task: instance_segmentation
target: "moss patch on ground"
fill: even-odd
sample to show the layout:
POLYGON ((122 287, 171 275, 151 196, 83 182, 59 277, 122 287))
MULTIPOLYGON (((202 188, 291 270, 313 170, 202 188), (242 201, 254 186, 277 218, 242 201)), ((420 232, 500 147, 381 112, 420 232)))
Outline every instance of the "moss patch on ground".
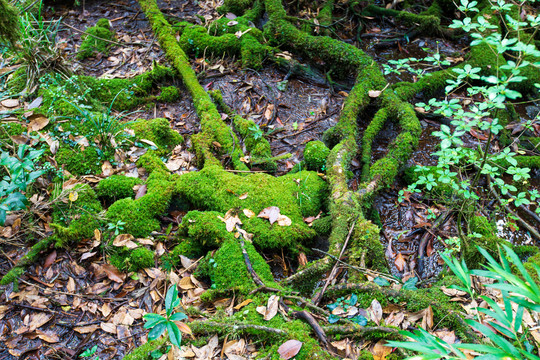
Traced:
POLYGON ((88 28, 82 38, 82 43, 76 57, 80 60, 100 54, 107 56, 112 45, 111 41, 114 40, 114 33, 111 28, 111 22, 107 19, 103 18, 98 20, 95 26, 88 28))

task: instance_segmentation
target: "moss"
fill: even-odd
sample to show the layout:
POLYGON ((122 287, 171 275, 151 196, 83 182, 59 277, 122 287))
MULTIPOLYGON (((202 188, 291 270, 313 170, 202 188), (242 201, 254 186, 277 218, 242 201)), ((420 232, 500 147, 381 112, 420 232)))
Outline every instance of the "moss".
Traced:
MULTIPOLYGON (((270 145, 267 139, 262 136, 258 137, 253 130, 253 129, 258 127, 254 121, 237 116, 233 116, 233 121, 235 128, 242 138, 247 149, 253 158, 252 162, 256 163, 261 160, 269 160, 272 156, 270 145)), ((275 161, 268 161, 264 163, 266 169, 274 172, 277 168, 275 161)), ((220 105, 222 107, 228 107, 222 100, 221 94, 215 94, 216 100, 220 105)))
POLYGON ((80 76, 79 79, 89 90, 87 97, 103 104, 107 107, 111 106, 115 109, 119 111, 129 110, 147 101, 147 97, 154 88, 157 83, 173 78, 175 74, 173 70, 169 68, 154 64, 152 70, 136 76, 132 78, 124 78, 120 79, 116 78, 110 79, 97 78, 90 76, 80 76))
POLYGON ((12 269, 3 276, 0 282, 0 285, 6 285, 16 281, 24 272, 25 268, 37 260, 42 253, 47 250, 54 241, 54 237, 46 237, 34 245, 15 265, 12 269))
POLYGON ((61 201, 55 202, 53 206, 53 222, 51 226, 55 231, 54 237, 56 242, 56 247, 64 247, 71 243, 75 243, 83 239, 91 239, 94 235, 94 230, 101 226, 100 215, 102 211, 102 207, 93 189, 88 184, 79 184, 74 187, 71 192, 77 193, 77 198, 74 202, 69 201, 65 203, 61 201))
POLYGON ((513 249, 520 259, 524 260, 524 261, 531 257, 540 253, 540 249, 538 249, 538 247, 534 245, 518 245, 513 247, 513 249))
POLYGON ((146 248, 142 247, 138 247, 131 251, 127 248, 115 249, 115 253, 109 257, 109 262, 117 268, 122 271, 128 271, 135 272, 139 270, 152 267, 155 265, 154 258, 154 252, 146 248))
POLYGON ((493 256, 496 257, 498 253, 498 245, 507 243, 505 241, 497 236, 497 231, 495 226, 489 222, 487 218, 483 216, 473 216, 470 218, 469 227, 471 232, 481 235, 481 237, 469 239, 465 241, 462 247, 462 255, 467 264, 470 269, 475 269, 480 268, 485 261, 484 257, 478 251, 477 246, 481 247, 493 256))
POLYGON ((217 247, 227 239, 231 235, 226 229, 225 222, 219 219, 218 216, 223 218, 224 214, 213 211, 190 211, 183 218, 178 230, 179 235, 187 236, 198 242, 204 247, 208 248, 209 247, 213 248, 217 247))
POLYGON ((148 120, 140 119, 138 120, 130 126, 135 132, 136 138, 149 140, 155 143, 160 148, 155 154, 162 155, 172 151, 175 146, 183 143, 184 139, 180 134, 172 129, 168 120, 164 118, 155 118, 157 119, 148 120))
POLYGON ((25 90, 27 83, 27 76, 25 67, 21 65, 15 72, 10 75, 6 84, 11 93, 16 94, 21 93, 25 90))
POLYGON ((330 216, 326 216, 319 219, 314 220, 312 224, 312 227, 316 232, 319 236, 325 236, 329 235, 332 229, 332 217, 330 216))
POLYGON ((114 33, 111 29, 109 20, 103 18, 98 20, 95 26, 86 29, 86 33, 82 37, 82 43, 77 54, 77 59, 82 60, 94 56, 99 53, 107 57, 111 45, 110 41, 114 40, 114 33))
POLYGON ((161 93, 157 98, 158 101, 166 103, 172 103, 176 101, 181 98, 181 94, 179 89, 175 86, 169 86, 161 88, 161 93))
POLYGON ((256 217, 248 218, 241 212, 239 216, 243 224, 242 228, 255 235, 253 240, 256 245, 262 248, 271 248, 278 249, 284 247, 296 250, 299 242, 312 238, 316 233, 303 222, 303 216, 317 215, 324 206, 324 202, 327 196, 327 185, 316 173, 305 171, 276 178, 266 174, 253 174, 246 176, 240 176, 229 173, 216 166, 206 166, 200 171, 182 175, 177 181, 176 188, 177 195, 189 202, 195 207, 202 210, 211 210, 225 213, 231 209, 248 209, 257 214, 265 208, 272 206, 276 206, 280 209, 280 213, 289 217, 292 222, 292 226, 280 226, 276 223, 272 224, 267 220, 256 217), (241 194, 247 194, 247 198, 239 199, 241 194))
POLYGON ((312 141, 307 143, 304 150, 304 160, 308 170, 321 171, 326 171, 326 160, 330 152, 327 146, 321 141, 312 141))
POLYGON ((0 141, 4 143, 11 142, 11 136, 17 136, 22 134, 26 132, 27 130, 22 124, 14 122, 7 122, 5 123, 0 123, 0 141))
POLYGON ((153 351, 158 350, 166 343, 167 338, 168 337, 164 336, 152 341, 148 341, 148 342, 138 347, 133 350, 122 359, 126 360, 152 360, 155 358, 150 355, 153 351))
POLYGON ((128 198, 120 200, 111 205, 106 213, 106 217, 112 222, 116 222, 120 220, 126 223, 124 226, 124 231, 136 237, 147 237, 151 232, 159 229, 160 224, 156 217, 163 214, 168 208, 172 197, 174 184, 166 173, 155 171, 152 172, 147 181, 147 193, 139 199, 135 200, 128 198))
MULTIPOLYGON (((235 239, 232 234, 228 234, 228 237, 214 255, 215 267, 211 267, 211 276, 217 289, 223 289, 238 288, 242 292, 251 290, 257 286, 254 282, 252 276, 247 270, 241 247, 238 240, 235 239)), ((255 249, 252 244, 246 241, 245 247, 254 270, 264 283, 268 283, 273 282, 273 277, 270 268, 259 253, 255 249)))
POLYGON ((0 40, 3 40, 13 44, 16 42, 20 35, 19 30, 19 26, 18 13, 17 9, 10 4, 8 0, 0 0, 0 12, 2 16, 0 20, 0 40))
POLYGON ((56 154, 56 160, 59 165, 64 167, 66 170, 75 175, 85 175, 92 174, 97 175, 101 173, 101 161, 95 147, 87 147, 82 150, 79 148, 74 149, 67 147, 61 147, 56 154))
POLYGON ((164 254, 162 258, 163 266, 165 269, 169 270, 177 266, 181 263, 180 256, 181 255, 185 256, 191 259, 198 258, 204 255, 205 248, 202 246, 201 242, 188 238, 182 238, 179 243, 171 252, 164 254))
POLYGON ((156 152, 149 150, 142 156, 138 160, 136 164, 140 167, 144 168, 149 174, 155 171, 160 172, 168 173, 169 171, 164 163, 156 153, 156 152))
POLYGON ((134 198, 133 186, 143 183, 140 179, 136 178, 119 175, 113 175, 109 177, 100 181, 97 186, 97 195, 102 198, 110 202, 120 199, 127 198, 134 198))

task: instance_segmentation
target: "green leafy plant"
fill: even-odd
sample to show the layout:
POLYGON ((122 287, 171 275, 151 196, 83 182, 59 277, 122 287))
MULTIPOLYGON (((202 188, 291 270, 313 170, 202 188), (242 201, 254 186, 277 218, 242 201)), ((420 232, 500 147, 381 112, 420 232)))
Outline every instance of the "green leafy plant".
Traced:
POLYGON ((0 226, 4 225, 7 212, 26 209, 28 202, 25 194, 27 187, 33 183, 36 179, 45 172, 42 170, 36 170, 36 163, 44 151, 30 148, 24 144, 19 146, 16 156, 10 156, 8 152, 1 150, 0 157, 0 166, 3 166, 6 174, 0 182, 0 226))
MULTIPOLYGON (((437 165, 433 168, 419 166, 415 169, 420 173, 417 181, 408 187, 407 192, 420 192, 422 188, 428 191, 436 201, 442 203, 458 212, 458 232, 462 242, 468 239, 468 229, 463 227, 463 220, 467 220, 475 212, 480 199, 496 198, 504 206, 537 205, 537 196, 521 190, 530 178, 530 168, 518 166, 515 153, 510 146, 497 151, 493 148, 496 138, 504 129, 497 116, 511 102, 523 96, 516 89, 515 85, 527 80, 522 74, 527 67, 539 65, 530 63, 527 59, 531 57, 539 57, 540 53, 535 46, 516 37, 524 28, 540 30, 540 16, 527 15, 521 22, 514 19, 521 11, 525 3, 509 3, 504 0, 490 2, 493 9, 501 12, 501 19, 509 30, 503 36, 491 22, 483 16, 471 17, 467 16, 462 20, 455 20, 450 27, 459 28, 469 33, 473 39, 471 46, 482 46, 501 62, 496 64, 496 71, 491 71, 489 75, 482 75, 482 68, 466 64, 461 67, 452 68, 455 78, 447 81, 444 99, 431 99, 426 103, 418 103, 417 106, 450 119, 452 127, 443 124, 433 135, 440 139, 440 150, 434 153, 437 158, 437 165), (485 147, 469 148, 465 146, 462 138, 466 133, 477 134, 485 141, 485 147), (461 101, 454 95, 463 89, 467 89, 468 101, 461 101)), ((476 1, 462 0, 458 8, 463 12, 475 14, 479 12, 476 1)), ((540 214, 540 206, 536 206, 536 212, 540 214)), ((402 189, 400 193, 402 200, 405 193, 402 189)))
POLYGON ((116 236, 120 234, 124 229, 124 225, 126 225, 126 223, 120 220, 119 220, 115 223, 108 223, 107 226, 107 230, 112 231, 110 232, 114 231, 114 235, 116 236))
MULTIPOLYGON (((97 352, 98 346, 96 345, 91 348, 89 348, 80 354, 79 357, 83 358, 87 357, 91 357, 97 352)), ((100 360, 99 356, 97 356, 92 360, 100 360)))
POLYGON ((124 131, 128 125, 132 124, 134 121, 124 121, 125 118, 133 113, 122 112, 116 115, 112 113, 114 103, 119 95, 125 90, 118 92, 105 112, 92 112, 80 106, 65 99, 64 100, 76 109, 82 117, 83 121, 87 123, 89 127, 89 133, 104 149, 112 150, 116 147, 117 143, 120 143, 127 139, 128 135, 124 131))
POLYGON ((187 315, 182 312, 177 312, 173 313, 173 310, 180 305, 180 300, 178 297, 178 291, 176 285, 169 288, 166 294, 165 301, 166 317, 155 313, 150 313, 145 315, 144 318, 146 322, 143 328, 150 329, 148 336, 148 340, 154 340, 161 336, 166 330, 170 341, 174 346, 180 347, 182 337, 181 332, 178 326, 175 322, 187 319, 187 315))
POLYGON ((257 140, 263 137, 263 132, 260 128, 258 124, 256 124, 252 126, 248 129, 252 132, 253 139, 257 140))
MULTIPOLYGON (((401 334, 413 340, 413 342, 391 341, 387 345, 415 351, 419 354, 414 359, 468 359, 465 349, 479 354, 478 359, 524 359, 539 360, 538 356, 533 354, 535 349, 530 331, 523 319, 526 311, 536 312, 540 310, 540 288, 532 276, 525 268, 521 260, 510 247, 504 246, 499 252, 499 259, 495 260, 489 253, 482 248, 478 248, 487 261, 486 270, 469 270, 464 261, 460 261, 454 257, 442 256, 446 263, 461 282, 463 286, 453 286, 453 288, 467 292, 472 299, 478 298, 477 291, 473 285, 472 276, 480 276, 493 279, 494 284, 487 284, 483 281, 483 286, 500 290, 502 299, 502 304, 485 295, 480 296, 487 306, 475 308, 478 312, 476 320, 466 319, 467 324, 486 338, 486 342, 482 344, 471 344, 465 343, 451 344, 421 329, 411 332, 401 332, 401 334)), ((533 263, 536 277, 540 275, 540 267, 533 263)))

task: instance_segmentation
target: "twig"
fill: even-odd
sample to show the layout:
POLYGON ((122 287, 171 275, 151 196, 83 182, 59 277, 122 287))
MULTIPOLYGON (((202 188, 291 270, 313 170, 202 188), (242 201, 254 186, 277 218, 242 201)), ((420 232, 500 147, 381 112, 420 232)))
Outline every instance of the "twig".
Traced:
MULTIPOLYGON (((426 248, 430 235, 434 236, 430 231, 426 231, 423 235, 419 243, 418 252, 418 256, 417 267, 419 276, 421 277, 424 271, 424 256, 426 248)), ((439 216, 432 225, 432 228, 438 227, 442 227, 448 220, 450 213, 449 209, 441 214, 439 216)))
POLYGON ((62 23, 64 25, 71 29, 81 33, 85 34, 94 38, 100 40, 113 44, 121 46, 127 45, 140 46, 145 47, 149 45, 147 44, 130 42, 126 42, 122 43, 116 41, 105 39, 89 33, 83 30, 81 30, 66 23, 62 23))
POLYGON ((347 263, 341 260, 335 256, 328 253, 319 249, 313 248, 313 250, 326 255, 330 257, 340 263, 350 268, 369 275, 375 275, 379 277, 384 278, 390 281, 397 282, 395 283, 400 283, 400 281, 396 278, 388 274, 382 273, 374 270, 356 266, 347 263))
POLYGON ((252 295, 258 292, 279 292, 283 291, 281 289, 273 288, 266 286, 261 286, 249 292, 248 295, 252 295))
MULTIPOLYGON (((312 298, 314 305, 318 305, 323 296, 324 293, 330 282, 333 281, 337 274, 338 266, 339 263, 337 261, 334 265, 330 274, 327 278, 325 283, 321 291, 317 293, 313 299, 312 298)), ((348 244, 350 238, 354 229, 358 216, 353 222, 346 239, 342 247, 340 254, 338 258, 342 257, 348 244)))
MULTIPOLYGON (((252 277, 253 281, 259 286, 261 287, 265 287, 265 285, 253 268, 253 267, 248 254, 245 248, 244 238, 241 232, 239 232, 240 234, 240 243, 246 267, 248 271, 252 277)), ((240 229, 237 223, 235 228, 240 229)))

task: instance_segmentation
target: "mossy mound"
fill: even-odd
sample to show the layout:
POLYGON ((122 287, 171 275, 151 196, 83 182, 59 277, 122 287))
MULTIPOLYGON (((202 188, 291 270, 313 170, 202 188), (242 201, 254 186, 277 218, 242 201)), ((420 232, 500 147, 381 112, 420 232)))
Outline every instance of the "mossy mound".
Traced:
POLYGON ((497 256, 499 244, 508 244, 506 241, 498 237, 495 225, 491 224, 485 216, 471 216, 469 226, 471 233, 476 233, 481 236, 478 238, 470 238, 462 245, 462 255, 466 262, 468 267, 472 269, 476 269, 481 268, 483 263, 485 262, 485 258, 480 253, 477 248, 478 246, 486 250, 490 254, 495 257, 497 256))
POLYGON ((168 86, 166 87, 162 87, 161 89, 161 93, 157 98, 158 101, 166 103, 172 103, 180 99, 181 98, 181 94, 179 89, 175 86, 168 86))
POLYGON ((98 53, 107 56, 111 45, 111 41, 115 39, 114 33, 111 29, 111 22, 107 19, 103 18, 98 20, 95 26, 88 28, 82 38, 82 43, 77 54, 77 59, 82 60, 97 55, 98 53))
POLYGON ((213 248, 217 247, 221 244, 228 238, 230 234, 226 229, 225 223, 217 217, 222 217, 223 219, 224 214, 213 211, 189 211, 183 218, 178 230, 178 234, 182 236, 186 236, 196 241, 206 248, 213 248))
POLYGON ((109 262, 117 268, 122 271, 137 271, 141 269, 153 267, 155 263, 154 262, 154 252, 146 248, 142 247, 139 247, 131 251, 126 248, 121 248, 114 254, 109 257, 109 262))
POLYGON ((66 202, 58 201, 53 206, 53 222, 50 227, 56 230, 54 236, 57 247, 64 247, 71 243, 75 243, 83 239, 91 239, 94 235, 94 230, 100 227, 101 223, 100 218, 100 214, 103 209, 93 189, 88 184, 78 184, 69 192, 76 193, 76 200, 72 201, 66 200, 66 202))
POLYGON ((149 174, 155 171, 167 173, 168 171, 165 164, 157 154, 155 151, 148 150, 143 156, 141 156, 138 160, 136 164, 140 167, 144 168, 149 174))
POLYGON ((101 173, 101 167, 102 163, 95 147, 88 147, 82 150, 80 148, 72 149, 68 147, 61 147, 56 154, 56 161, 68 171, 75 175, 84 175, 93 174, 97 175, 101 173))
POLYGON ((313 221, 312 226, 312 227, 316 232, 319 236, 328 236, 330 233, 332 229, 332 217, 330 216, 327 216, 320 218, 313 221))
POLYGON ((330 152, 327 146, 321 141, 312 141, 307 143, 304 150, 304 161, 306 166, 308 170, 319 171, 326 171, 326 160, 330 152))
POLYGON ((133 198, 135 194, 133 190, 134 185, 142 184, 142 181, 140 179, 121 175, 113 175, 109 177, 100 181, 97 186, 96 190, 99 197, 104 199, 109 202, 115 201, 120 199, 129 198, 133 198))
POLYGON ((304 223, 303 216, 317 215, 324 206, 324 202, 327 197, 327 185, 316 173, 306 171, 277 178, 264 174, 254 174, 247 176, 238 176, 225 171, 217 166, 207 166, 200 171, 182 175, 178 180, 176 186, 176 195, 187 201, 196 208, 215 211, 223 214, 232 209, 247 209, 257 214, 267 207, 274 206, 278 207, 281 214, 290 218, 292 222, 291 226, 280 226, 276 223, 272 224, 267 220, 255 216, 250 218, 240 211, 239 217, 243 223, 242 228, 248 232, 254 234, 254 243, 261 248, 284 248, 297 249, 299 244, 303 241, 313 237, 316 233, 304 223), (240 197, 245 194, 246 198, 240 197))
POLYGON ((110 206, 106 214, 107 219, 112 222, 116 222, 120 220, 124 222, 124 231, 136 237, 147 237, 151 232, 159 229, 160 224, 156 217, 163 214, 168 208, 173 192, 174 184, 167 173, 154 171, 149 177, 146 183, 147 187, 147 193, 139 199, 135 200, 128 198, 117 201, 110 206))
POLYGON ((136 138, 149 140, 158 146, 158 150, 156 153, 161 155, 171 151, 175 146, 183 143, 184 139, 180 134, 172 129, 167 119, 163 118, 155 118, 157 119, 148 120, 140 119, 130 126, 135 132, 136 138))

